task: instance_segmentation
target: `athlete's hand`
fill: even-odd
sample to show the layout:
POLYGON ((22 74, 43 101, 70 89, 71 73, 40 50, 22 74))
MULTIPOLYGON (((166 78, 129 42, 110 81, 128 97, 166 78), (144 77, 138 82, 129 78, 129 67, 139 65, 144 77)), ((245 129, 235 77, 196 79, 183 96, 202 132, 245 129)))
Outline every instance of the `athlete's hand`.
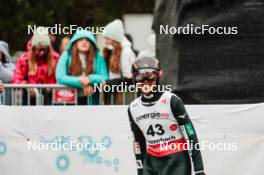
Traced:
POLYGON ((89 83, 90 82, 88 77, 83 76, 80 78, 80 82, 83 86, 87 86, 89 83))

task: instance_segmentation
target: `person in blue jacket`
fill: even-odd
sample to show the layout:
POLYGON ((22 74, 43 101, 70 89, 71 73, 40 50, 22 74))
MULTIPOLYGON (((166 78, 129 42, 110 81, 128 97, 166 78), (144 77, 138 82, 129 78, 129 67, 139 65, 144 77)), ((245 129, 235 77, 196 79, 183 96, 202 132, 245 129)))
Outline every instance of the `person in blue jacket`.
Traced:
POLYGON ((108 74, 106 65, 104 59, 100 53, 96 45, 96 40, 94 36, 91 31, 85 30, 77 30, 76 32, 70 40, 67 46, 67 48, 62 54, 57 65, 56 72, 56 78, 58 83, 68 86, 74 87, 79 89, 78 94, 78 104, 82 105, 91 104, 99 104, 99 98, 98 93, 94 93, 95 91, 93 84, 99 84, 103 82, 108 79, 108 74))

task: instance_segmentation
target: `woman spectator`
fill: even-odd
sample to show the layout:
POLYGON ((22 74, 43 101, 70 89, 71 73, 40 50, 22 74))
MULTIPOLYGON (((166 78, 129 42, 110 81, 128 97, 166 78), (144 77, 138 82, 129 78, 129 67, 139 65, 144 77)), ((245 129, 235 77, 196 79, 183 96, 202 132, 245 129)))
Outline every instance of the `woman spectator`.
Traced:
MULTIPOLYGON (((27 45, 28 47, 28 51, 20 56, 17 61, 16 67, 12 82, 19 84, 56 84, 55 72, 56 66, 59 56, 59 54, 52 49, 50 40, 48 35, 48 31, 43 27, 38 27, 34 33, 32 40, 29 41, 27 45)), ((50 104, 51 94, 49 89, 43 91, 45 97, 44 104, 50 104)), ((30 88, 30 95, 34 97, 34 91, 30 88)))
MULTIPOLYGON (((122 21, 117 19, 105 26, 105 29, 103 35, 106 38, 105 43, 106 47, 103 52, 105 57, 107 61, 109 77, 109 81, 106 81, 106 85, 109 85, 113 87, 113 85, 118 85, 127 83, 128 85, 132 84, 131 75, 131 68, 132 64, 135 60, 136 57, 134 52, 132 51, 131 44, 128 40, 124 35, 124 29, 122 21)), ((114 99, 115 103, 120 104, 124 103, 123 102, 123 98, 122 98, 124 94, 117 92, 113 89, 114 93, 114 99)), ((106 94, 106 104, 110 104, 110 94, 106 94)))
POLYGON ((56 77, 59 84, 75 87, 79 89, 78 94, 78 104, 82 105, 91 104, 99 104, 99 98, 98 93, 94 94, 93 84, 99 84, 104 81, 108 79, 107 70, 106 65, 104 59, 99 52, 99 50, 96 45, 96 40, 94 36, 90 31, 86 30, 78 30, 73 36, 69 42, 66 49, 61 56, 56 70, 56 77), (88 98, 89 95, 89 100, 87 100, 88 98))
POLYGON ((15 66, 12 64, 10 59, 11 59, 9 52, 8 45, 6 42, 2 41, 0 41, 0 80, 2 80, 4 84, 5 83, 10 83, 12 80, 12 78, 15 66))
MULTIPOLYGON (((9 52, 8 45, 6 42, 2 41, 0 41, 0 91, 3 91, 4 87, 3 83, 9 83, 12 81, 12 77, 14 72, 14 68, 15 68, 14 64, 12 64, 10 59, 11 59, 9 52)), ((10 90, 6 90, 8 91, 5 91, 5 104, 10 105, 11 103, 11 94, 10 90)))

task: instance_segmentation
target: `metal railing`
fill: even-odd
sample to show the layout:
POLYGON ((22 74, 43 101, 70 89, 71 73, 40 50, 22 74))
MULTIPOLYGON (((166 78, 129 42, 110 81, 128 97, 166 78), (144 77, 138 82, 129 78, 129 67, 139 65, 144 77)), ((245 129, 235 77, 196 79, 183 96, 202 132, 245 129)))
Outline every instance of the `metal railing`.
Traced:
MULTIPOLYGON (((4 91, 0 93, 0 105, 10 105, 14 106, 27 105, 81 105, 83 104, 79 104, 80 92, 82 91, 75 88, 57 84, 4 84, 4 91)), ((96 92, 96 95, 94 94, 87 97, 82 96, 83 99, 87 98, 87 104, 92 104, 95 98, 97 99, 95 104, 102 105, 122 105, 129 104, 133 99, 137 97, 137 93, 127 92, 119 93, 118 95, 114 93, 110 93, 96 92), (121 94, 123 100, 115 100, 115 96, 119 96, 119 99, 121 94)))

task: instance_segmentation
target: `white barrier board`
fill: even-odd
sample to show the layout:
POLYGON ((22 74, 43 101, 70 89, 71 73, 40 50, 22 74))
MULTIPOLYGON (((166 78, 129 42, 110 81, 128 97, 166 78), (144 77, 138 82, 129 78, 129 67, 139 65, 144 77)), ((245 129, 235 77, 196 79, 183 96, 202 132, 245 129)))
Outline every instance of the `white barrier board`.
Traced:
MULTIPOLYGON (((77 106, 57 107, 8 107, 0 106, 0 175, 15 175, 19 174, 27 175, 55 175, 59 174, 70 175, 85 175, 89 174, 94 175, 136 175, 136 165, 133 150, 132 139, 127 116, 127 111, 119 107, 108 107, 92 106, 81 107, 77 106), (86 149, 72 149, 69 151, 67 146, 63 152, 57 149, 62 147, 56 146, 54 150, 50 149, 48 150, 42 147, 33 147, 35 143, 50 143, 60 143, 72 143, 72 145, 79 143, 87 143, 94 142, 93 146, 86 149), (33 148, 39 148, 39 151, 34 151, 33 148), (28 147, 29 142, 33 143, 28 147)), ((73 146, 70 148, 78 148, 73 146)))
MULTIPOLYGON (((34 107, 12 107, 0 106, 0 175, 6 175, 25 174, 30 175, 59 174, 72 175, 76 174, 81 175, 87 174, 98 175, 110 175, 114 174, 127 175, 136 175, 136 168, 131 136, 127 113, 127 106, 90 106, 82 107, 78 106, 34 107), (78 150, 66 151, 36 151, 28 150, 28 142, 39 141, 36 143, 50 143, 54 140, 64 142, 72 140, 84 143, 90 142, 97 143, 104 143, 105 149, 97 151, 82 151, 78 150)), ((207 175, 264 175, 263 161, 264 149, 264 104, 253 104, 251 105, 194 105, 186 106, 188 112, 193 121, 200 140, 206 148, 202 152, 207 175), (215 150, 215 145, 222 149, 215 150)))

